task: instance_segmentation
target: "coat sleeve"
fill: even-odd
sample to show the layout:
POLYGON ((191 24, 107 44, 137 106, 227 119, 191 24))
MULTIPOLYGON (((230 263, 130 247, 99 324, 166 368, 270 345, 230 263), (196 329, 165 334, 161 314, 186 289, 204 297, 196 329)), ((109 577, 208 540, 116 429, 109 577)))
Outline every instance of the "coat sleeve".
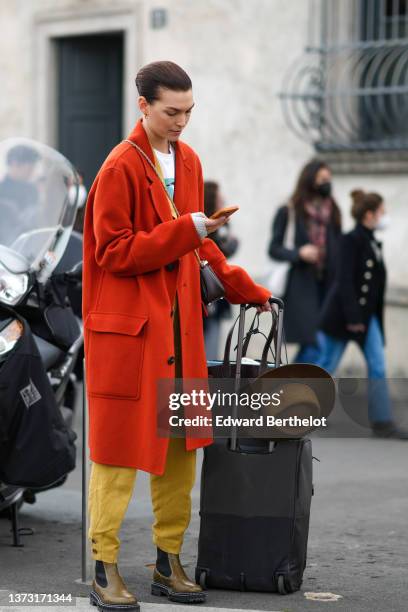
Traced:
POLYGON ((229 264, 221 251, 211 239, 205 238, 200 249, 200 257, 208 261, 223 284, 226 292, 226 297, 229 302, 235 304, 247 303, 260 304, 264 304, 271 295, 271 291, 255 283, 244 269, 238 266, 229 264))
POLYGON ((131 186, 124 172, 120 169, 112 167, 102 171, 99 177, 93 204, 93 225, 96 243, 95 256, 98 265, 112 273, 122 276, 130 276, 150 272, 168 264, 196 248, 202 243, 190 214, 185 214, 177 219, 160 223, 150 232, 133 230, 132 215, 135 199, 137 204, 138 197, 133 194, 138 186, 131 186))
POLYGON ((288 211, 287 206, 283 206, 277 211, 272 224, 272 235, 268 250, 268 253, 271 258, 280 261, 288 261, 292 263, 297 263, 301 261, 299 257, 299 252, 297 248, 289 249, 284 246, 283 247, 284 237, 288 221, 288 211))
POLYGON ((354 274, 356 262, 358 255, 356 242, 351 235, 345 235, 341 237, 339 252, 339 265, 338 272, 339 292, 345 319, 347 324, 358 324, 363 322, 362 312, 357 298, 354 281, 354 274))
POLYGON ((221 229, 226 228, 224 234, 221 234, 220 230, 219 230, 212 235, 211 238, 222 252, 225 256, 227 258, 231 257, 237 250, 239 243, 238 239, 231 234, 227 223, 221 229))

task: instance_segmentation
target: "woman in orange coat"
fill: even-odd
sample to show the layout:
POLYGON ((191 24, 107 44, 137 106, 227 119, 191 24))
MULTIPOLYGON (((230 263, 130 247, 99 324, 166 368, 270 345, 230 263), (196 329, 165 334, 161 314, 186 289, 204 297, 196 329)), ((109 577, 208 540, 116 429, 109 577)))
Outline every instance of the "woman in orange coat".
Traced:
POLYGON ((195 450, 211 443, 211 439, 171 439, 159 437, 157 431, 157 380, 168 378, 207 378, 203 333, 199 268, 194 249, 210 263, 225 287, 227 300, 233 303, 258 303, 260 310, 269 310, 269 291, 253 282, 242 268, 228 265, 222 252, 206 236, 220 227, 227 219, 211 220, 203 214, 203 181, 200 160, 189 146, 178 140, 194 106, 190 77, 178 66, 170 62, 156 62, 141 69, 136 79, 142 116, 127 139, 114 148, 103 164, 90 191, 84 227, 83 314, 85 333, 86 380, 89 406, 90 456, 93 463, 89 485, 90 535, 95 563, 95 577, 90 601, 102 609, 140 609, 135 596, 128 591, 116 568, 119 545, 118 533, 131 496, 137 469, 150 472, 154 515, 153 538, 158 553, 152 586, 152 593, 166 595, 173 601, 196 603, 203 601, 205 596, 200 587, 186 577, 178 557, 190 516, 190 494, 195 474, 195 450), (140 148, 156 168, 157 172, 135 145, 140 148))

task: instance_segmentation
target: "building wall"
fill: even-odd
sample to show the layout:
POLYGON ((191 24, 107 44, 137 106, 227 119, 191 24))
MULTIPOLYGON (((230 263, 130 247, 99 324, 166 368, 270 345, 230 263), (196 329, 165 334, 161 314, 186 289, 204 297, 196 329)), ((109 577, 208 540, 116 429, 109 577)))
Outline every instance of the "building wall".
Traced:
MULTIPOLYGON (((205 177, 220 181, 228 203, 239 204, 241 208, 232 221, 234 233, 241 239, 241 246, 233 261, 245 265, 252 274, 261 277, 269 267, 266 252, 273 212, 290 194, 299 168, 313 153, 310 146, 297 139, 285 125, 278 94, 283 88, 292 63, 303 54, 308 25, 307 2, 283 2, 271 0, 161 0, 160 7, 168 8, 168 26, 155 30, 150 27, 150 10, 158 5, 152 0, 124 0, 113 3, 105 0, 0 0, 0 20, 2 32, 0 43, 0 74, 2 86, 0 101, 0 138, 20 134, 45 140, 53 146, 53 131, 48 124, 53 121, 55 101, 52 97, 53 86, 52 55, 44 53, 46 32, 76 33, 91 23, 94 30, 101 31, 110 24, 125 23, 132 43, 127 50, 124 85, 126 104, 124 135, 137 118, 133 80, 138 67, 152 60, 170 59, 182 65, 192 77, 196 107, 184 137, 196 150, 202 159, 205 177)), ((408 179, 405 175, 335 176, 335 193, 343 210, 346 228, 350 226, 348 192, 358 186, 384 193, 393 220, 391 228, 384 234, 384 245, 391 286, 408 290, 404 248, 408 238, 407 207, 408 179)), ((400 340, 407 325, 407 309, 388 307, 390 371, 394 372, 407 371, 408 352, 400 340)), ((355 363, 352 350, 347 363, 355 363)))

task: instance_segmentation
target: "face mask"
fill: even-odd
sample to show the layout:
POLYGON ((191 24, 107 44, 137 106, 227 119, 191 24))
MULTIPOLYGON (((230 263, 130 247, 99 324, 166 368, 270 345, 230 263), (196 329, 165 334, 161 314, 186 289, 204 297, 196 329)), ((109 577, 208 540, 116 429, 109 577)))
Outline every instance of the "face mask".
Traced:
POLYGON ((331 182, 327 181, 316 186, 315 189, 318 194, 323 197, 329 197, 331 194, 332 189, 332 185, 331 182))
POLYGON ((388 228, 390 224, 390 216, 387 214, 383 214, 380 218, 375 227, 373 228, 376 230, 384 230, 388 228))

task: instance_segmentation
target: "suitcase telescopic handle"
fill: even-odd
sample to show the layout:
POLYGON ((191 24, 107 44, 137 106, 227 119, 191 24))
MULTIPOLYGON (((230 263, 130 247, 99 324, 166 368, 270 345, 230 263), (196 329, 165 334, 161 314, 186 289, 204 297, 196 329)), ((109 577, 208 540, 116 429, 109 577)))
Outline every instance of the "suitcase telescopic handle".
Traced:
POLYGON ((274 297, 270 297, 268 300, 270 304, 275 304, 278 306, 279 310, 284 310, 284 303, 282 299, 274 297))
MULTIPOLYGON (((238 393, 239 389, 241 373, 242 350, 245 322, 245 313, 247 309, 255 305, 249 304, 246 306, 242 304, 240 308, 238 339, 234 392, 238 393)), ((274 304, 278 307, 278 316, 276 333, 275 356, 275 367, 279 367, 281 363, 281 352, 283 333, 283 324, 284 302, 279 298, 270 297, 268 301, 271 305, 274 304)), ((230 448, 233 452, 238 450, 237 428, 233 426, 232 428, 230 442, 230 448)), ((268 452, 271 453, 274 449, 274 442, 270 440, 268 447, 268 452)), ((237 406, 233 406, 233 416, 237 417, 237 406)), ((274 333, 273 325, 270 334, 274 333)))
POLYGON ((283 337, 283 324, 284 306, 284 302, 279 298, 270 297, 268 301, 271 305, 273 304, 277 305, 278 309, 278 315, 276 335, 275 354, 275 367, 279 367, 281 363, 281 353, 283 337))
MULTIPOLYGON (((241 367, 243 347, 243 341, 245 326, 245 316, 246 308, 245 304, 241 304, 240 307, 239 326, 238 331, 238 340, 236 362, 236 368, 234 386, 234 392, 239 394, 239 390, 241 375, 241 367)), ((230 447, 233 451, 237 450, 237 429, 233 425, 231 432, 230 447)), ((232 416, 234 420, 237 417, 238 413, 238 406, 234 405, 232 409, 232 416)))
MULTIPOLYGON (((268 298, 268 302, 271 304, 275 304, 277 305, 279 310, 284 310, 284 303, 282 299, 275 297, 270 296, 272 297, 268 298)), ((253 303, 249 303, 246 307, 246 309, 248 309, 254 307, 260 306, 260 304, 253 303)))

